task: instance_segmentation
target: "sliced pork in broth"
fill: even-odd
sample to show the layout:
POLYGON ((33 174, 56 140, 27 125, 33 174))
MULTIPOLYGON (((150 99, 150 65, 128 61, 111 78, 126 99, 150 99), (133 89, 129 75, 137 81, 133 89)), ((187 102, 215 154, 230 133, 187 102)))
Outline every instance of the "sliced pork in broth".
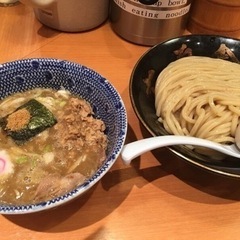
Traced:
POLYGON ((73 189, 93 175, 105 159, 105 154, 107 146, 107 137, 105 133, 105 126, 103 121, 94 117, 93 111, 89 103, 83 99, 72 95, 68 92, 64 90, 57 91, 50 89, 35 89, 22 93, 17 93, 0 101, 0 198, 0 202, 10 204, 29 204, 47 200, 64 194, 73 189), (35 115, 30 111, 26 112, 26 105, 33 102, 44 106, 45 114, 42 114, 38 121, 41 131, 34 131, 34 134, 29 134, 32 128, 28 129, 31 124, 29 124, 35 115), (21 141, 15 139, 13 136, 18 135, 21 124, 21 141), (50 122, 44 118, 46 115, 51 116, 51 124, 45 124, 50 122), (8 134, 14 130, 15 134, 8 134), (17 121, 16 125, 11 121, 17 121), (19 121, 20 116, 24 117, 19 121), (41 123, 45 123, 43 128, 41 123), (13 130, 9 128, 13 126, 13 130))

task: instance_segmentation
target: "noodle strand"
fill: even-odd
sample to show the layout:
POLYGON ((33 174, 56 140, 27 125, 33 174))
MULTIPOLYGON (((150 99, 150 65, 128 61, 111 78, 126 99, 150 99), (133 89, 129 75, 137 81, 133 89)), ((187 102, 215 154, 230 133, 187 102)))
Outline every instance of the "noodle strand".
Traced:
POLYGON ((159 75, 155 86, 155 101, 156 113, 165 128, 170 134, 181 135, 188 135, 207 139, 221 143, 229 143, 234 142, 235 132, 240 120, 240 68, 239 64, 230 62, 225 60, 205 57, 189 56, 175 61, 169 64, 159 75))

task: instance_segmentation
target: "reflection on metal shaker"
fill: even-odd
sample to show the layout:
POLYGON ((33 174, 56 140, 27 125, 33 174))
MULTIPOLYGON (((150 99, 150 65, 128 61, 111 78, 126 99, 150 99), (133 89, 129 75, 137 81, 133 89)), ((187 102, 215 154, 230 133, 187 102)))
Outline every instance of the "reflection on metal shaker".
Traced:
POLYGON ((110 19, 112 28, 118 35, 127 40, 138 44, 152 46, 167 39, 175 37, 182 35, 186 27, 190 8, 192 0, 123 0, 111 0, 110 7, 110 19))

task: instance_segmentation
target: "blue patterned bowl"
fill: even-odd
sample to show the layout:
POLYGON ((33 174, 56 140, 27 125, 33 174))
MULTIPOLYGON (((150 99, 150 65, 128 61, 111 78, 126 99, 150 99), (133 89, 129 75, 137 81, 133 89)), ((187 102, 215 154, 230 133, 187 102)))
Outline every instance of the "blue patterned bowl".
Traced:
POLYGON ((106 132, 109 142, 107 150, 107 158, 95 174, 89 179, 72 191, 60 197, 44 202, 38 204, 14 206, 12 205, 0 205, 0 214, 22 214, 36 212, 54 208, 68 202, 73 199, 81 195, 88 190, 94 185, 107 173, 118 157, 120 153, 124 143, 127 131, 127 117, 124 104, 119 94, 113 86, 103 77, 96 72, 82 65, 67 61, 55 59, 37 58, 39 59, 25 59, 7 63, 0 65, 0 98, 2 99, 16 92, 20 92, 36 88, 52 88, 57 90, 63 88, 87 100, 91 105, 96 116, 100 118, 105 122, 106 128, 106 132))

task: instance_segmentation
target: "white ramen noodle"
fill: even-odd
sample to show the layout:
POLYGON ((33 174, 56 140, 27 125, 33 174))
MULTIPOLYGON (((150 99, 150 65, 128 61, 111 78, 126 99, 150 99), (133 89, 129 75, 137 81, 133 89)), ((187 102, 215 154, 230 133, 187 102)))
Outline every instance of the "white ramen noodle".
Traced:
POLYGON ((219 59, 196 56, 182 58, 171 63, 160 73, 156 82, 155 91, 155 101, 156 113, 159 118, 159 121, 163 123, 164 127, 170 134, 192 136, 211 140, 220 143, 230 143, 234 142, 235 132, 240 119, 240 68, 239 64, 219 59))

